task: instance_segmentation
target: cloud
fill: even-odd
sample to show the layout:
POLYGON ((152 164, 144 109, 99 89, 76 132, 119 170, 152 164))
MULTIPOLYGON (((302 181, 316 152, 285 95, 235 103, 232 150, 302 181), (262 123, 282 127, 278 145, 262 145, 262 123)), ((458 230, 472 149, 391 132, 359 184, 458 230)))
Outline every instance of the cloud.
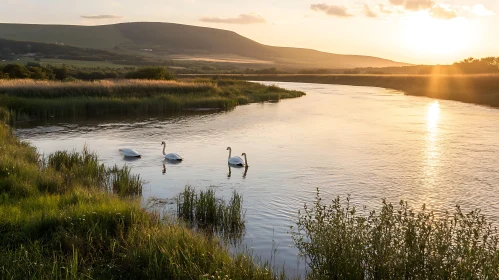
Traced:
POLYGON ((412 11, 426 10, 433 7, 434 6, 434 2, 431 0, 406 0, 404 5, 405 9, 412 11))
POLYGON ((435 3, 431 0, 390 0, 389 3, 395 6, 403 6, 405 10, 413 11, 426 10, 433 7, 435 3))
MULTIPOLYGON (((482 4, 476 4, 472 6, 460 5, 452 5, 440 3, 436 0, 389 0, 389 4, 379 4, 379 11, 383 14, 389 14, 398 13, 401 17, 408 13, 413 12, 424 11, 433 18, 445 20, 451 20, 458 17, 468 18, 493 16, 496 14, 489 10, 482 4)), ((365 13, 368 14, 367 8, 367 4, 365 4, 365 13)))
POLYGON ((390 0, 390 2, 389 0, 390 4, 395 5, 403 5, 405 2, 405 0, 390 0))
POLYGON ((432 7, 429 12, 431 16, 435 18, 440 19, 448 20, 456 18, 458 15, 456 11, 451 9, 452 8, 441 5, 436 5, 432 7))
POLYGON ((265 23, 266 19, 261 16, 254 14, 240 14, 238 17, 232 18, 207 17, 200 18, 200 21, 204 22, 217 23, 238 24, 248 24, 265 23))
POLYGON ((392 11, 386 8, 387 7, 383 4, 379 4, 379 8, 380 12, 381 12, 385 14, 392 14, 392 11))
POLYGON ((81 18, 88 19, 122 19, 123 17, 124 16, 112 15, 82 15, 81 18))
POLYGON ((364 4, 364 11, 366 16, 372 18, 377 18, 378 16, 369 6, 368 4, 364 4))
POLYGON ((349 17, 353 16, 352 15, 348 13, 347 8, 343 6, 332 5, 328 5, 323 3, 321 4, 314 4, 310 6, 311 10, 319 12, 323 12, 330 16, 342 17, 344 18, 349 17))
POLYGON ((482 4, 477 4, 471 7, 471 11, 474 15, 482 17, 493 16, 495 15, 495 13, 489 10, 482 4))

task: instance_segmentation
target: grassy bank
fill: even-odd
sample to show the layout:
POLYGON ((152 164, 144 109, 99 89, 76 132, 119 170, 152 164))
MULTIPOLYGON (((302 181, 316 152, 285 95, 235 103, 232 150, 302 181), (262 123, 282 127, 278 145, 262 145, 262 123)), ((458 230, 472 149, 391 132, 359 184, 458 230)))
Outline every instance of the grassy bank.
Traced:
POLYGON ((34 147, 18 140, 5 122, 7 113, 0 107, 0 279, 223 279, 277 279, 266 267, 257 267, 251 257, 240 255, 232 256, 217 242, 177 224, 162 223, 157 217, 140 208, 140 201, 134 197, 140 194, 142 183, 139 177, 130 174, 129 170, 116 167, 107 169, 98 163, 96 156, 85 151, 81 153, 55 153, 42 163, 34 147))
MULTIPOLYGON (((402 91, 408 95, 423 96, 440 99, 452 100, 495 107, 499 107, 499 74, 459 75, 338 75, 298 75, 220 75, 219 77, 231 78, 244 80, 265 81, 299 82, 308 83, 331 84, 362 86, 369 86, 387 88, 402 91)), ((196 77, 208 77, 200 75, 196 77)))
POLYGON ((217 109, 224 110, 231 109, 236 106, 254 102, 277 101, 281 99, 298 97, 305 94, 301 92, 291 91, 273 86, 266 86, 242 81, 198 79, 197 80, 169 81, 124 80, 110 81, 82 82, 64 82, 21 80, 0 80, 0 103, 11 111, 14 121, 22 119, 77 118, 87 118, 109 116, 162 116, 174 111, 205 109, 217 109))
POLYGON ((297 246, 310 268, 308 279, 499 279, 499 237, 497 228, 491 225, 478 209, 466 214, 457 206, 454 212, 437 215, 423 207, 419 210, 413 210, 405 203, 394 205, 384 202, 380 210, 368 212, 364 209, 357 209, 347 200, 334 199, 330 204, 322 200, 318 191, 316 200, 314 204, 306 206, 300 214, 293 237, 297 246))

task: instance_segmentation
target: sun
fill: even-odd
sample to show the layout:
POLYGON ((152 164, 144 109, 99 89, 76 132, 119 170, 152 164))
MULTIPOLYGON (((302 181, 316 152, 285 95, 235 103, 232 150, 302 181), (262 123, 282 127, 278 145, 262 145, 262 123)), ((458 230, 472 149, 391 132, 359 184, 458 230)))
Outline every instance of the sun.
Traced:
POLYGON ((405 18, 403 22, 404 26, 404 35, 405 33, 404 43, 407 48, 414 53, 440 55, 444 54, 449 55, 455 55, 463 53, 470 48, 470 44, 473 40, 473 33, 470 25, 467 19, 463 18, 456 18, 449 20, 445 20, 433 18, 426 11, 421 11, 410 15, 405 18))

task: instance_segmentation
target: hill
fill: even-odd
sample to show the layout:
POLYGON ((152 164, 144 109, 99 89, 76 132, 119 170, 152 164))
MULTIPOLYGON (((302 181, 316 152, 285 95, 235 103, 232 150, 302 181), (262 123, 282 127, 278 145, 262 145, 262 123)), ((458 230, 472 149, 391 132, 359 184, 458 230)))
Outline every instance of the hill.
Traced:
POLYGON ((0 24, 0 38, 22 41, 31 41, 62 44, 76 47, 97 49, 132 54, 138 54, 165 59, 232 61, 281 65, 304 67, 349 68, 362 67, 382 67, 403 66, 407 64, 392 61, 385 59, 367 56, 333 54, 309 49, 270 46, 261 44, 231 31, 210 28, 168 23, 122 23, 113 25, 91 26, 17 24, 0 24))
POLYGON ((18 41, 14 40, 0 39, 0 59, 9 59, 16 55, 33 56, 47 58, 54 58, 70 60, 99 61, 107 61, 117 63, 139 63, 147 61, 142 57, 124 54, 120 54, 104 50, 85 48, 81 48, 52 43, 44 43, 29 41, 18 41))

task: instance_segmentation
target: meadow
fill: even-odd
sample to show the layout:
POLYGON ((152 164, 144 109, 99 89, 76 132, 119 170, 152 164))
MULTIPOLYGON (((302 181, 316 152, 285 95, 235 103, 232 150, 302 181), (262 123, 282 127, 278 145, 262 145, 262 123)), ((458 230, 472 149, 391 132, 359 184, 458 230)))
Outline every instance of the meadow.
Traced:
POLYGON ((196 79, 194 80, 166 81, 138 80, 106 80, 90 82, 77 81, 71 82, 40 81, 28 80, 0 80, 0 103, 10 111, 14 121, 23 120, 44 120, 54 118, 68 118, 72 119, 113 116, 163 116, 171 112, 205 109, 226 110, 231 109, 238 105, 242 105, 254 102, 277 101, 281 99, 299 97, 305 94, 301 92, 287 90, 274 86, 267 86, 243 81, 225 80, 196 79))
MULTIPOLYGON (((228 78, 244 80, 263 81, 298 82, 307 83, 330 84, 379 87, 403 91, 406 95, 423 96, 439 99, 451 100, 490 106, 495 107, 499 107, 499 74, 483 74, 449 75, 430 74, 428 75, 385 75, 357 74, 353 75, 345 74, 324 75, 308 74, 281 74, 279 75, 217 75, 221 78, 228 78)), ((182 77, 210 77, 210 75, 178 75, 182 77)))

